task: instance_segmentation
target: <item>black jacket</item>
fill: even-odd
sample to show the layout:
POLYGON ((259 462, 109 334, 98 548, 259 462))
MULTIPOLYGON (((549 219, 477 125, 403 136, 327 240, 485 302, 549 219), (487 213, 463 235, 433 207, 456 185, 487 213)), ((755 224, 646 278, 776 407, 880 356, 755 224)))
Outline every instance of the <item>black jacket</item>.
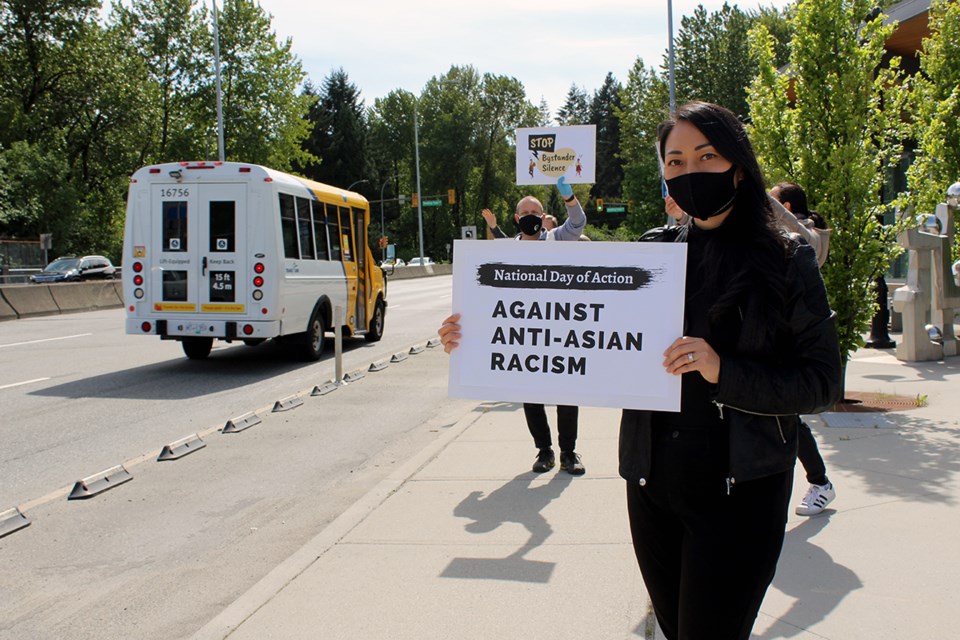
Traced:
MULTIPOLYGON (((749 349, 722 356, 719 383, 713 386, 713 399, 730 432, 728 490, 733 484, 786 471, 796 463, 799 415, 821 412, 839 401, 842 388, 842 373, 835 314, 831 311, 813 248, 793 241, 786 273, 789 295, 786 307, 788 330, 786 353, 766 354, 761 358, 745 354, 749 349)), ((621 421, 619 449, 621 477, 645 485, 650 472, 651 411, 624 410, 621 421)), ((686 241, 685 227, 673 228, 645 233, 645 241, 686 241)), ((750 344, 749 332, 741 331, 738 343, 750 344)), ((755 305, 746 304, 741 313, 750 314, 755 305)), ((752 324, 750 317, 744 317, 741 328, 752 324)))

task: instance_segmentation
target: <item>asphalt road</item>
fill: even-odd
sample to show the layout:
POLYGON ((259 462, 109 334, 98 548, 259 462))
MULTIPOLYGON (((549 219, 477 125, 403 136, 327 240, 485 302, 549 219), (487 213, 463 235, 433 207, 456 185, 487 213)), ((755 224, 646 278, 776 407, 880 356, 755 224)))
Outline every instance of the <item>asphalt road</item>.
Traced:
POLYGON ((186 638, 290 554, 467 410, 471 403, 446 399, 446 355, 432 348, 375 372, 365 372, 371 362, 385 360, 431 338, 450 306, 450 277, 438 277, 390 282, 386 329, 382 342, 345 341, 343 372, 363 370, 366 376, 324 396, 310 397, 309 390, 335 377, 333 354, 309 365, 293 361, 276 346, 223 345, 206 362, 188 361, 175 343, 124 335, 121 309, 0 323, 0 511, 19 505, 32 525, 0 539, 0 639, 65 638, 186 638), (68 501, 65 496, 75 481, 121 463, 135 479, 90 499, 68 501), (177 461, 156 462, 161 447, 196 432, 207 446, 177 461), (256 410, 263 423, 237 434, 219 433, 225 421, 256 410), (304 405, 285 412, 271 413, 275 401, 299 393, 304 405))

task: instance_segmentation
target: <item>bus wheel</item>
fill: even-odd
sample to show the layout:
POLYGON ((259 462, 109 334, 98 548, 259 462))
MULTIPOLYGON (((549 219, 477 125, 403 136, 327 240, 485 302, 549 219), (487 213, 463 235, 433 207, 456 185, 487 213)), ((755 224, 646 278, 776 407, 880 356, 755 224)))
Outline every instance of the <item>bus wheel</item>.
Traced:
POLYGON ((385 307, 382 300, 378 298, 370 324, 369 329, 365 336, 366 342, 378 342, 382 337, 384 328, 385 314, 385 307))
POLYGON ((184 352, 187 357, 191 359, 205 359, 211 351, 213 342, 213 338, 184 338, 181 343, 184 352))
POLYGON ((243 343, 247 346, 254 347, 259 345, 263 343, 267 339, 261 338, 253 338, 251 339, 243 339, 243 343))
POLYGON ((303 360, 308 361, 314 361, 319 360, 323 352, 325 345, 325 337, 326 327, 321 313, 317 311, 312 318, 307 331, 304 336, 300 353, 303 360))

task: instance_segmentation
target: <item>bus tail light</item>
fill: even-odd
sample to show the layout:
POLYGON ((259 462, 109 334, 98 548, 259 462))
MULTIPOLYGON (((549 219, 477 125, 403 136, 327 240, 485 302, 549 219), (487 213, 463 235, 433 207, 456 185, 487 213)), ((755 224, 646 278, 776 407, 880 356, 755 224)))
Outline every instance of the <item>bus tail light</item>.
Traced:
POLYGON ((133 263, 132 268, 135 273, 139 273, 142 272, 143 268, 143 264, 138 261, 133 263))
POLYGON ((260 276, 256 276, 253 281, 254 286, 258 287, 262 287, 264 283, 264 279, 260 276))
POLYGON ((133 283, 137 286, 142 286, 144 280, 142 276, 143 275, 138 274, 136 275, 135 275, 133 279, 133 283))
POLYGON ((260 274, 264 273, 265 269, 265 265, 259 262, 254 265, 254 269, 255 273, 260 274))
POLYGON ((150 333, 152 328, 152 326, 150 322, 146 321, 141 324, 141 328, 144 333, 150 333))
POLYGON ((254 330, 253 326, 249 324, 247 324, 242 327, 243 334, 248 336, 253 334, 254 330))

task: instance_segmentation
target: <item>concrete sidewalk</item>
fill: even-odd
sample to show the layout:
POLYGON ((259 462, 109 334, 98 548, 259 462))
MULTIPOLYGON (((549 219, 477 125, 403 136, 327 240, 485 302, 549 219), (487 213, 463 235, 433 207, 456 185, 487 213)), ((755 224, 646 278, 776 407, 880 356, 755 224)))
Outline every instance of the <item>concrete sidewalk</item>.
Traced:
MULTIPOLYGON (((584 639, 660 638, 629 543, 623 481, 617 474, 618 410, 581 408, 579 447, 588 474, 577 478, 560 471, 539 475, 529 471, 535 455, 519 404, 481 403, 199 631, 195 639, 329 639, 534 638, 554 636, 584 639)), ((766 596, 753 638, 930 640, 960 637, 960 609, 956 605, 960 574, 960 357, 932 363, 901 364, 889 351, 860 350, 847 366, 847 390, 925 398, 926 405, 849 422, 849 414, 826 414, 810 419, 839 497, 825 513, 812 519, 791 514, 777 576, 766 596)), ((808 487, 798 465, 793 503, 808 487)))

